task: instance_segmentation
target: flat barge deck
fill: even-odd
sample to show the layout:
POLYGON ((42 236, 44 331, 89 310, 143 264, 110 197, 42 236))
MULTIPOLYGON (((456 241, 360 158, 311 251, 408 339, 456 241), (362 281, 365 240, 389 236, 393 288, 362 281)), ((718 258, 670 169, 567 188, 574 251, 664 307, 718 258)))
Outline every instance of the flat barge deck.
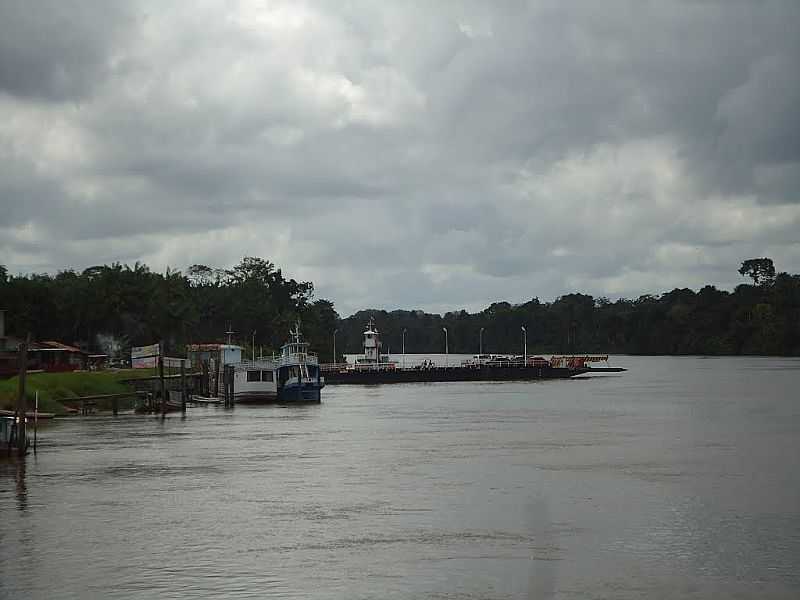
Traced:
POLYGON ((546 367, 467 367, 458 366, 454 367, 436 367, 421 369, 382 369, 362 370, 356 369, 328 370, 323 372, 326 384, 375 384, 458 381, 517 381, 555 379, 566 379, 592 372, 623 372, 624 368, 588 368, 546 367))
POLYGON ((480 354, 457 365, 442 365, 426 359, 423 364, 407 368, 401 367, 390 356, 381 354, 380 335, 371 318, 364 333, 364 354, 353 362, 345 363, 321 364, 320 368, 326 384, 382 384, 397 383, 481 381, 520 381, 554 379, 566 379, 589 373, 619 373, 627 369, 614 367, 591 367, 591 363, 608 361, 608 355, 553 356, 548 360, 539 356, 528 356, 527 351, 521 356, 512 355, 480 354))

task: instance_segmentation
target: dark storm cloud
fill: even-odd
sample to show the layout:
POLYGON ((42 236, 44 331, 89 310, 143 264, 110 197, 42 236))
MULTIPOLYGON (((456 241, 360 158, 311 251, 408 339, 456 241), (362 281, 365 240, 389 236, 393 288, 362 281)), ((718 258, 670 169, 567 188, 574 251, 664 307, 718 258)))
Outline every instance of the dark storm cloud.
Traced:
POLYGON ((145 260, 157 268, 204 262, 223 267, 255 253, 274 260, 293 276, 308 278, 345 313, 370 305, 478 309, 492 300, 548 298, 573 290, 610 295, 660 291, 673 285, 735 284, 739 262, 750 256, 773 255, 780 269, 797 270, 800 221, 800 78, 799 4, 795 2, 414 3, 410 4, 268 2, 244 1, 191 4, 52 2, 33 10, 20 1, 0 5, 0 211, 0 261, 16 271, 80 267, 106 260, 145 260))
POLYGON ((0 91, 19 96, 54 101, 79 100, 90 96, 98 83, 108 75, 114 55, 113 48, 124 39, 126 29, 134 25, 121 3, 74 0, 44 0, 33 3, 22 0, 8 0, 0 3, 0 91))

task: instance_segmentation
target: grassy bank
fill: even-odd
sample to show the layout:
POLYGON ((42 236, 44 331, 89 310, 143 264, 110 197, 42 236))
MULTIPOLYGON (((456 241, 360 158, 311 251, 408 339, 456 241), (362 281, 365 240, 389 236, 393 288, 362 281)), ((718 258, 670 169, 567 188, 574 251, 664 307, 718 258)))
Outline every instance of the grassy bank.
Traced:
MULTIPOLYGON (((69 400, 82 396, 125 393, 131 391, 131 387, 121 380, 152 375, 152 371, 145 369, 131 370, 97 371, 54 373, 35 373, 27 375, 26 386, 26 394, 28 401, 28 407, 32 409, 36 391, 39 391, 39 407, 42 412, 52 412, 58 414, 66 414, 65 405, 70 405, 69 400)), ((0 409, 14 409, 18 391, 18 377, 0 381, 0 409)))

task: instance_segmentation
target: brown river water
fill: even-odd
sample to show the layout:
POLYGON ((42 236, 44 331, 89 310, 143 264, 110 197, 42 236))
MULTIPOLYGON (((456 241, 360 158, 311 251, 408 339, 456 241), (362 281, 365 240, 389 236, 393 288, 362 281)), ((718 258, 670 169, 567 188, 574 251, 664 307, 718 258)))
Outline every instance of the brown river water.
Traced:
POLYGON ((191 407, 185 418, 120 415, 57 420, 42 431, 39 453, 20 463, 0 458, 0 598, 426 598, 449 599, 574 598, 799 598, 800 584, 800 360, 775 358, 669 358, 615 357, 613 364, 631 369, 625 373, 546 382, 456 383, 326 387, 319 406, 191 407))

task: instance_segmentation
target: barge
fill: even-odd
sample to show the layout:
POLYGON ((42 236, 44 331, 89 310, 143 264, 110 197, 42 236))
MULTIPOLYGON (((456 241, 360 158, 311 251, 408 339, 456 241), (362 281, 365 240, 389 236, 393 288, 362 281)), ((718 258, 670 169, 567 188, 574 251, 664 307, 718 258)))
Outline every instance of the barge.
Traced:
POLYGON ((616 367, 593 367, 591 363, 608 361, 608 355, 553 356, 549 359, 539 357, 487 354, 478 355, 458 365, 436 365, 429 361, 411 368, 403 368, 380 351, 381 347, 380 335, 371 318, 364 333, 363 348, 365 353, 352 363, 320 365, 327 384, 375 384, 462 381, 515 381, 555 379, 566 379, 589 373, 619 373, 627 369, 616 367))

